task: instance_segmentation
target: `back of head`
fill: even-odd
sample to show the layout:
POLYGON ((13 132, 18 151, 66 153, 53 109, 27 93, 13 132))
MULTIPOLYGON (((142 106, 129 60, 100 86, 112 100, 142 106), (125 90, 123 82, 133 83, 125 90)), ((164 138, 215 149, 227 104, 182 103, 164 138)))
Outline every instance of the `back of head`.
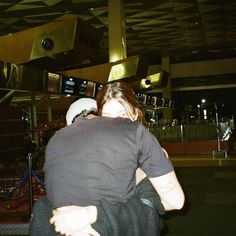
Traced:
POLYGON ((144 119, 142 113, 138 107, 139 105, 134 92, 132 88, 126 83, 122 81, 118 81, 120 82, 111 82, 103 85, 103 86, 100 90, 96 98, 97 102, 97 106, 98 114, 102 116, 102 110, 105 103, 110 100, 113 99, 117 100, 118 102, 122 104, 122 105, 126 111, 129 117, 136 117, 133 119, 140 122, 144 119))
POLYGON ((70 106, 66 114, 66 119, 67 125, 69 125, 73 123, 75 119, 76 118, 82 116, 84 117, 90 114, 95 114, 97 111, 97 101, 91 98, 82 98, 80 99, 79 99, 70 105, 70 106))

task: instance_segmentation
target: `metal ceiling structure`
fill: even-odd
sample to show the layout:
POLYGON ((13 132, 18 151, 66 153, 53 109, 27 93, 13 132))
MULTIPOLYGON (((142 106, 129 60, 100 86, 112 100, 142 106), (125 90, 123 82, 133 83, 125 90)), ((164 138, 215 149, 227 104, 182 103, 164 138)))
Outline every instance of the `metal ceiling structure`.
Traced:
MULTIPOLYGON (((198 61, 215 59, 236 58, 236 4, 235 0, 129 0, 123 0, 125 13, 126 38, 127 48, 127 56, 130 57, 138 55, 144 55, 149 57, 149 65, 156 65, 161 64, 161 59, 163 54, 170 56, 170 63, 198 61)), ((103 38, 101 42, 101 50, 96 61, 97 64, 107 63, 109 59, 108 36, 109 27, 108 22, 108 0, 13 0, 2 0, 0 3, 0 36, 8 36, 48 24, 66 21, 78 17, 99 30, 103 32, 103 38)), ((204 85, 206 90, 209 83, 214 84, 216 79, 222 88, 229 84, 235 84, 235 75, 230 76, 222 75, 209 77, 209 76, 193 78, 179 78, 174 81, 173 86, 185 84, 193 87, 197 85, 204 85)), ((0 90, 0 96, 2 100, 13 96, 8 90, 0 90)), ((16 48, 12 56, 21 54, 26 51, 26 47, 18 51, 16 48)), ((13 93, 14 97, 21 96, 21 92, 17 93, 13 93)), ((7 52, 0 43, 0 51, 7 52)), ((25 47, 29 41, 25 36, 25 47)))
MULTIPOLYGON (((156 0, 124 0, 127 48, 127 56, 146 54, 149 55, 153 64, 160 62, 161 54, 165 52, 169 53, 172 62, 177 62, 232 57, 236 57, 236 2, 232 0, 156 0)), ((103 63, 108 61, 108 0, 48 0, 2 0, 0 3, 0 35, 5 35, 21 31, 30 28, 42 25, 46 23, 62 20, 77 16, 104 32, 100 62, 103 63)))

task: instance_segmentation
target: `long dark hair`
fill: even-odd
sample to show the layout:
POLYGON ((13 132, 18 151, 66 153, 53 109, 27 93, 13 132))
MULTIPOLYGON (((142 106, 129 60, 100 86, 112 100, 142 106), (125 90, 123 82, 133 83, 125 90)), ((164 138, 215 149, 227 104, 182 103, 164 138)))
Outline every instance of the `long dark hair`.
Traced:
POLYGON ((143 115, 141 111, 138 107, 139 105, 136 98, 135 94, 133 90, 129 85, 122 81, 118 81, 120 82, 110 82, 106 84, 103 85, 103 86, 98 93, 96 98, 98 115, 102 115, 102 111, 104 104, 108 101, 112 99, 116 99, 119 103, 121 103, 126 111, 127 115, 132 118, 132 119, 137 121, 142 122, 143 118, 143 115))

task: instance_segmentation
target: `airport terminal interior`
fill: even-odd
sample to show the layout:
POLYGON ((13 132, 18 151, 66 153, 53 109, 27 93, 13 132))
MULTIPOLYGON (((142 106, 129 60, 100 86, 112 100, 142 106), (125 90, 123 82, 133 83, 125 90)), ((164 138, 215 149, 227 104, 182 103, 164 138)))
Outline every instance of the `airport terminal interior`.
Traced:
POLYGON ((52 1, 19 0, 0 2, 0 188, 0 236, 28 235, 31 214, 35 202, 46 194, 43 169, 46 145, 56 131, 66 126, 65 116, 70 104, 80 98, 86 97, 95 99, 103 84, 114 81, 125 81, 134 91, 140 108, 144 115, 143 123, 156 138, 168 153, 186 197, 185 205, 182 210, 166 212, 162 217, 166 225, 160 235, 174 236, 223 235, 227 236, 236 235, 236 116, 236 2, 232 0, 159 0, 155 1, 145 0, 58 0, 52 1))

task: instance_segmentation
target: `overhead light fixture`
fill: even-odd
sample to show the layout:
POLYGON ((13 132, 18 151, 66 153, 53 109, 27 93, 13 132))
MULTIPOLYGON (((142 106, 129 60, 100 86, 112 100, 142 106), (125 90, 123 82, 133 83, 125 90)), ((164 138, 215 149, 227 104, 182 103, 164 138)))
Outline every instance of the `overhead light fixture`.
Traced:
POLYGON ((150 79, 146 79, 145 82, 146 85, 151 85, 151 80, 150 79))
POLYGON ((146 78, 144 79, 142 79, 140 83, 140 88, 145 89, 149 88, 151 85, 151 80, 146 78))
POLYGON ((154 88, 162 88, 167 86, 168 81, 169 77, 169 73, 163 70, 163 71, 148 76, 144 79, 142 79, 140 83, 140 87, 141 89, 154 88))

